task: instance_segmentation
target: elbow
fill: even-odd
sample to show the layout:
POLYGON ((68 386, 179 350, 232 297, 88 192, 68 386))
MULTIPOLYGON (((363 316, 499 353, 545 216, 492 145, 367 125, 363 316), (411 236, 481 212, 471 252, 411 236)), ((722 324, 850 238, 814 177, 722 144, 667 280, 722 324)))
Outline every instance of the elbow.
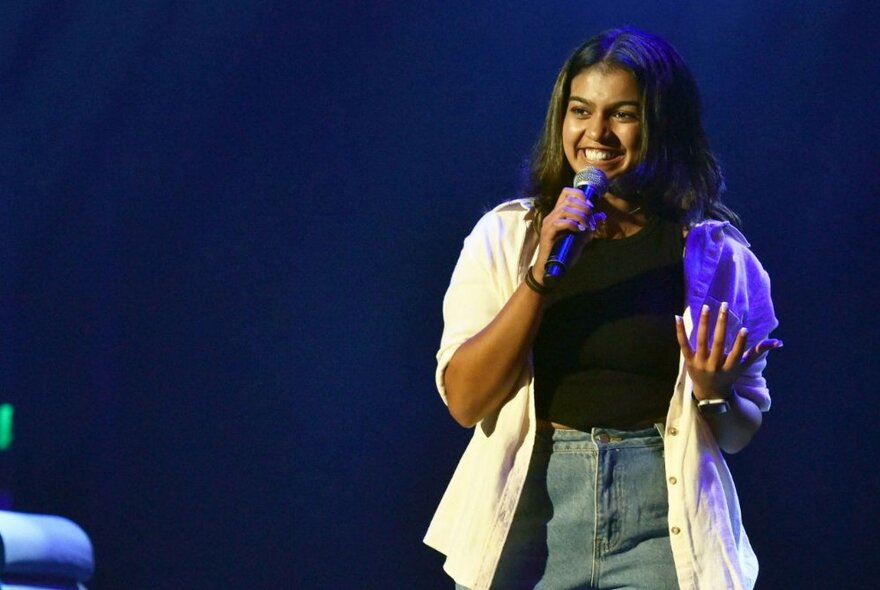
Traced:
POLYGON ((461 408, 456 407, 451 404, 448 407, 449 412, 453 419, 462 427, 468 429, 474 427, 479 420, 475 418, 472 414, 461 408))
POLYGON ((445 372, 443 378, 447 408, 452 418, 463 428, 472 428, 480 419, 479 411, 474 402, 473 389, 467 383, 463 383, 455 370, 455 366, 449 366, 445 372))
POLYGON ((763 416, 758 408, 750 402, 741 403, 744 410, 740 416, 734 418, 735 422, 720 428, 716 428, 718 444, 722 451, 728 454, 734 454, 738 453, 748 446, 762 424, 763 416))
POLYGON ((472 428, 479 422, 480 418, 475 408, 466 400, 447 389, 447 408, 451 416, 458 424, 464 428, 472 428))
POLYGON ((736 431, 729 433, 719 441, 719 446, 724 453, 731 454, 737 454, 749 445, 757 431, 759 425, 749 424, 746 426, 736 431))
POLYGON ((514 395, 515 391, 507 380, 499 381, 489 378, 484 375, 475 375, 460 371, 456 365, 450 363, 444 374, 444 385, 448 410, 455 421, 464 428, 472 428, 479 422, 499 409, 514 395))
POLYGON ((745 448, 751 442, 751 435, 747 438, 741 438, 731 441, 719 442, 719 446, 723 452, 729 455, 737 454, 745 448))

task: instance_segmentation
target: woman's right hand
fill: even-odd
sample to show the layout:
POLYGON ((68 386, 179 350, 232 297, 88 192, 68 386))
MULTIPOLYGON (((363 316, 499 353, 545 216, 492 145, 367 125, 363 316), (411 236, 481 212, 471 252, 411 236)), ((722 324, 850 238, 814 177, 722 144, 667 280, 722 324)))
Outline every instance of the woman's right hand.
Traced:
POLYGON ((576 260, 584 246, 593 236, 597 228, 605 219, 605 214, 601 212, 594 213, 593 205, 586 197, 582 190, 572 187, 566 187, 561 191, 554 208, 542 221, 537 259, 534 268, 534 277, 540 281, 544 275, 544 268, 553 246, 559 236, 564 232, 571 232, 575 234, 581 234, 580 239, 576 240, 572 261, 576 260))

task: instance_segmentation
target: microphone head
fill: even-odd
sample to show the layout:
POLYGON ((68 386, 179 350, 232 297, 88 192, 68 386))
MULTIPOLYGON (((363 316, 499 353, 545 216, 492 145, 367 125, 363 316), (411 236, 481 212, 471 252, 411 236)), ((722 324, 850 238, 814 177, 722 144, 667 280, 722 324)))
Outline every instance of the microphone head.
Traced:
POLYGON ((600 169, 593 167, 588 167, 578 172, 575 176, 573 186, 582 190, 587 186, 591 187, 601 196, 607 191, 608 185, 607 177, 600 169))

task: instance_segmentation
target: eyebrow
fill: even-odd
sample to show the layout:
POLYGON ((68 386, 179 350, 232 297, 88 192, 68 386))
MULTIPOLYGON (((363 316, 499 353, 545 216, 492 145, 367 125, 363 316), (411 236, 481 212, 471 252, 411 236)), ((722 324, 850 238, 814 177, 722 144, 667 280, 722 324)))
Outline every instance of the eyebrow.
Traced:
MULTIPOLYGON (((641 103, 637 100, 625 100, 612 103, 608 106, 611 108, 615 108, 623 106, 633 106, 638 107, 641 103)), ((574 101, 584 104, 589 105, 593 105, 593 102, 583 98, 573 95, 569 97, 569 102, 574 101)))

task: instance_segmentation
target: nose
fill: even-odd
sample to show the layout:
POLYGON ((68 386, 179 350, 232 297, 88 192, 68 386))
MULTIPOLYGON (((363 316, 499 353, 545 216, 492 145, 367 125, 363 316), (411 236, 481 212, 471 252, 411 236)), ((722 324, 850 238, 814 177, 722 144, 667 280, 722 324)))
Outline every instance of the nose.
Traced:
POLYGON ((607 132, 607 127, 605 119, 600 116, 595 116, 586 121, 586 132, 588 137, 595 140, 598 140, 605 136, 607 132))

